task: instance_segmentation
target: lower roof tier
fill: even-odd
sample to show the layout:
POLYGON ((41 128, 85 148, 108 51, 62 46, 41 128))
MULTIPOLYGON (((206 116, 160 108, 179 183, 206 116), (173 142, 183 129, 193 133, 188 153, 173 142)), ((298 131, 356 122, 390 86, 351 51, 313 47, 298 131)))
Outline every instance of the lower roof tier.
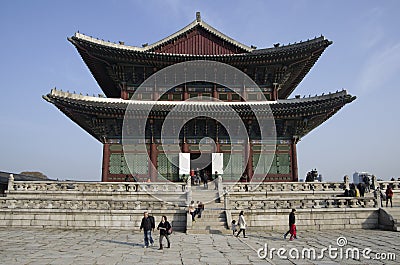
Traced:
MULTIPOLYGON (((180 119, 186 119, 191 128, 189 121, 194 118, 206 120, 210 117, 216 120, 239 117, 243 121, 251 139, 260 139, 259 123, 262 128, 263 122, 273 119, 276 130, 276 137, 289 139, 302 137, 328 119, 346 104, 352 102, 356 97, 348 94, 345 90, 331 94, 306 98, 298 98, 274 101, 242 102, 230 102, 212 101, 208 102, 192 101, 143 101, 93 97, 74 94, 53 89, 49 94, 42 97, 53 104, 72 120, 103 144, 108 139, 118 139, 122 138, 122 132, 125 115, 131 119, 137 118, 142 120, 149 118, 153 120, 152 128, 146 124, 145 133, 147 139, 158 138, 165 118, 173 113, 180 119)), ((210 122, 206 131, 188 129, 186 137, 199 137, 224 138, 224 130, 217 131, 210 122)))

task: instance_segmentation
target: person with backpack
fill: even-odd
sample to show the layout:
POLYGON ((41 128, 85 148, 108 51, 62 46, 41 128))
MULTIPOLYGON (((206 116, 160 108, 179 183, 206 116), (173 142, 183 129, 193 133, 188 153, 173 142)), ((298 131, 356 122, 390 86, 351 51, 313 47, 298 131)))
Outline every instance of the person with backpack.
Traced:
POLYGON ((172 228, 171 224, 167 221, 167 217, 164 215, 163 215, 160 223, 159 223, 157 228, 160 232, 159 243, 159 250, 162 250, 163 248, 163 238, 165 237, 167 241, 167 248, 170 248, 170 241, 169 236, 172 232, 172 228))
POLYGON ((144 234, 144 244, 145 242, 144 248, 148 248, 150 246, 148 245, 153 246, 154 242, 151 232, 154 231, 155 227, 155 221, 153 216, 149 216, 148 211, 144 212, 144 217, 143 217, 141 222, 140 229, 141 231, 143 228, 144 234))

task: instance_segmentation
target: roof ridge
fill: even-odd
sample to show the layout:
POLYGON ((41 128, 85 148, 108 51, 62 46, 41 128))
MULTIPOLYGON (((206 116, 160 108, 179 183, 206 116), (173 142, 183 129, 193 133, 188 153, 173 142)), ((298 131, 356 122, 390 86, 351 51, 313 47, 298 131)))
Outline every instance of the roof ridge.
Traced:
POLYGON ((244 44, 239 42, 218 30, 205 22, 200 18, 199 19, 199 14, 196 13, 196 19, 181 29, 162 39, 152 44, 142 47, 135 46, 131 45, 127 45, 123 43, 116 43, 108 41, 101 40, 97 38, 92 37, 79 32, 75 33, 74 37, 85 40, 102 45, 118 48, 129 50, 140 51, 146 51, 151 52, 151 50, 171 40, 180 36, 186 32, 189 31, 197 26, 199 26, 215 35, 220 38, 248 52, 250 52, 255 49, 244 44))
POLYGON ((180 36, 186 32, 198 26, 202 27, 202 28, 227 41, 234 45, 239 47, 244 50, 250 52, 254 49, 244 44, 239 42, 218 30, 202 20, 200 14, 200 12, 196 12, 196 19, 189 24, 183 28, 168 36, 152 44, 145 47, 144 48, 145 51, 153 49, 163 44, 164 43, 169 41, 180 36))

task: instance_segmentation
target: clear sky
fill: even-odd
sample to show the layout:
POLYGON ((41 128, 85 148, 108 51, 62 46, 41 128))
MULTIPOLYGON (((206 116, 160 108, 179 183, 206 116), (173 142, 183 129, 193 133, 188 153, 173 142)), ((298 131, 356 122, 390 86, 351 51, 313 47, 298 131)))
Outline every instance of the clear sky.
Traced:
POLYGON ((324 53, 291 96, 298 94, 306 96, 331 92, 345 88, 351 94, 357 96, 357 100, 346 106, 334 116, 302 139, 298 145, 299 178, 304 178, 307 171, 316 168, 328 181, 341 180, 345 174, 351 175, 356 171, 368 171, 384 179, 400 176, 399 150, 400 78, 400 44, 399 19, 400 1, 339 0, 331 1, 306 0, 286 1, 196 1, 192 0, 128 1, 42 1, 0 0, 0 75, 0 122, 0 171, 15 172, 28 171, 40 171, 52 178, 86 180, 101 180, 102 145, 54 107, 41 98, 55 87, 62 90, 90 95, 102 92, 74 47, 66 40, 78 30, 87 35, 114 42, 123 41, 128 45, 140 46, 144 43, 152 43, 175 32, 195 20, 195 11, 200 11, 204 21, 240 42, 260 48, 271 47, 273 43, 289 44, 322 35, 334 42, 324 53))

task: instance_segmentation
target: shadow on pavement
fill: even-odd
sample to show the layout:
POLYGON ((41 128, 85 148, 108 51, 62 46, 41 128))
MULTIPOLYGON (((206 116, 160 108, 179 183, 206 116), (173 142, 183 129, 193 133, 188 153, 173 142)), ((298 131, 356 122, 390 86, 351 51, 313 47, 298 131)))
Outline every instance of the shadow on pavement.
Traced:
POLYGON ((112 240, 101 240, 99 241, 105 242, 119 244, 131 246, 136 247, 134 246, 138 246, 143 247, 143 244, 133 243, 128 242, 124 242, 112 240))

